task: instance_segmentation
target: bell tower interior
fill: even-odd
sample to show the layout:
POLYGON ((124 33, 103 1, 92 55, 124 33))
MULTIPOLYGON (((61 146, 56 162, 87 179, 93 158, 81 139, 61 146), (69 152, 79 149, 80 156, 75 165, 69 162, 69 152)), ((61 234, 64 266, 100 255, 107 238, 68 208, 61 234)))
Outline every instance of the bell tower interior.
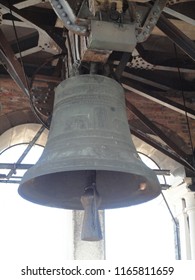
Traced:
MULTIPOLYGON (((55 215, 64 216, 64 225, 60 234, 64 233, 67 258, 74 260, 92 259, 97 260, 106 259, 106 222, 109 218, 106 211, 120 211, 124 207, 135 209, 140 204, 147 209, 147 204, 160 198, 165 207, 173 226, 174 259, 183 260, 195 260, 195 75, 195 1, 189 0, 45 0, 0 0, 0 187, 11 196, 16 191, 19 200, 28 208, 28 204, 48 212, 57 211, 55 215)), ((14 219, 8 213, 5 222, 14 224, 14 219)), ((31 222, 35 224, 37 212, 31 222)), ((53 248, 57 241, 51 240, 53 248)), ((129 215, 127 224, 132 219, 129 215)), ((29 220, 24 214, 23 219, 29 220)))

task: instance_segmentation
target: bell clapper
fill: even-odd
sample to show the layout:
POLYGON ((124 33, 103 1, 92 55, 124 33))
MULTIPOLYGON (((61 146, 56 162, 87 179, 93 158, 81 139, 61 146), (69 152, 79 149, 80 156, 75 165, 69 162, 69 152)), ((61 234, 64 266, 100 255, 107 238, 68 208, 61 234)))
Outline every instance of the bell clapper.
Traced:
POLYGON ((81 197, 81 202, 83 206, 84 210, 84 215, 82 228, 81 239, 85 241, 98 241, 102 239, 102 235, 99 217, 98 208, 100 204, 101 200, 101 199, 96 189, 96 171, 91 171, 91 177, 90 175, 91 184, 84 189, 84 193, 81 197))

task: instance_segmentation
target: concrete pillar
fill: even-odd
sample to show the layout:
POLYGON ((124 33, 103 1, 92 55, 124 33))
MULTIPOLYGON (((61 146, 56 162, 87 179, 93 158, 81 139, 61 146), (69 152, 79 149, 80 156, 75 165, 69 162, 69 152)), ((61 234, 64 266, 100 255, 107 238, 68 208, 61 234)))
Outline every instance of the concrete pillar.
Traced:
POLYGON ((185 197, 186 201, 186 212, 188 217, 189 229, 190 246, 191 252, 191 260, 195 260, 195 194, 191 192, 192 193, 187 193, 185 197))
POLYGON ((187 187, 189 185, 186 183, 183 184, 174 188, 170 188, 170 191, 168 196, 168 200, 171 205, 174 206, 174 215, 177 219, 179 223, 180 243, 181 255, 181 259, 184 260, 195 260, 195 193, 190 191, 187 187))
POLYGON ((180 249, 181 259, 184 260, 189 260, 191 259, 190 240, 189 230, 188 219, 185 209, 184 201, 183 201, 181 197, 177 202, 175 206, 175 215, 178 221, 179 227, 179 235, 180 249))
POLYGON ((101 227, 102 228, 103 240, 99 241, 90 241, 92 242, 86 241, 82 241, 81 238, 81 234, 83 217, 84 211, 73 211, 73 250, 74 260, 104 260, 105 258, 105 253, 104 224, 104 211, 99 211, 101 227))

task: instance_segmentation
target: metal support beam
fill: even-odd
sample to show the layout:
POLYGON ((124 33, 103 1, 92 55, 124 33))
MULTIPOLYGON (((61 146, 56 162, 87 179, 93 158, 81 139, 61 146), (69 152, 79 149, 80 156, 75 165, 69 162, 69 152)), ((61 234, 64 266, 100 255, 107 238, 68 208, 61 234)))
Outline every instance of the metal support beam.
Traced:
MULTIPOLYGON (((43 125, 38 131, 27 147, 16 163, 16 165, 21 163, 28 153, 33 146, 36 142, 44 130, 45 128, 43 125)), ((6 175, 6 179, 10 179, 14 173, 16 169, 15 167, 15 169, 11 169, 7 176, 6 175)))
MULTIPOLYGON (((140 32, 137 35, 137 41, 138 43, 143 42, 149 37, 157 22, 166 4, 167 0, 155 0, 153 4, 154 5, 148 5, 149 8, 150 6, 150 11, 148 11, 147 16, 143 25, 140 32)), ((139 24, 140 24, 139 19, 137 19, 139 24)), ((138 29, 140 27, 138 24, 138 29)))
POLYGON ((5 183, 14 184, 18 184, 21 182, 19 180, 15 180, 11 179, 12 180, 0 180, 0 183, 5 183))
MULTIPOLYGON (((170 88, 170 87, 156 81, 157 79, 152 80, 145 78, 144 78, 141 76, 140 76, 133 74, 129 73, 128 70, 129 70, 127 66, 124 73, 123 71, 123 78, 127 78, 128 79, 133 80, 142 84, 144 84, 144 86, 145 88, 145 85, 148 86, 156 88, 158 90, 163 91, 167 91, 167 92, 172 90, 172 88, 170 88)), ((153 73, 153 74, 155 78, 154 71, 153 73)))
MULTIPOLYGON (((24 26, 24 24, 26 28, 32 28, 36 30, 39 34, 39 39, 37 44, 38 45, 31 49, 31 53, 39 51, 43 48, 44 49, 45 44, 47 41, 47 52, 48 52, 54 55, 59 54, 62 50, 60 46, 61 46, 61 41, 59 47, 58 43, 53 38, 53 37, 49 31, 45 30, 36 23, 36 19, 34 23, 28 18, 23 10, 20 10, 13 6, 12 5, 11 11, 11 15, 16 18, 20 20, 18 21, 14 21, 14 24, 17 25, 17 23, 20 25, 24 26)), ((10 13, 10 9, 8 4, 7 1, 3 1, 3 4, 0 3, 0 6, 2 14, 9 13, 10 13)), ((13 26, 13 23, 10 19, 10 21, 13 26)), ((21 54, 24 55, 26 54, 21 54)))
POLYGON ((193 177, 195 174, 195 168, 194 168, 185 160, 181 158, 174 152, 167 147, 162 145, 163 144, 159 143, 150 137, 139 130, 136 129, 132 127, 130 127, 131 133, 138 138, 150 145, 165 155, 176 161, 182 165, 186 168, 189 174, 188 177, 193 177))
POLYGON ((189 160, 189 156, 174 143, 169 137, 165 135, 161 129, 160 129, 144 115, 132 104, 127 100, 126 101, 126 105, 128 109, 132 112, 152 131, 163 140, 166 144, 167 145, 177 153, 179 157, 180 157, 187 161, 189 160))
POLYGON ((127 52, 124 52, 120 61, 116 68, 115 73, 116 76, 119 81, 120 79, 122 74, 127 64, 132 56, 132 54, 127 52))
POLYGON ((14 170, 18 169, 23 170, 31 168, 33 165, 34 164, 29 164, 13 163, 0 163, 0 169, 14 169, 14 170))
POLYGON ((157 27, 168 36, 171 41, 172 41, 181 49, 190 57, 195 61, 195 43, 190 39, 173 24, 168 20, 165 16, 161 15, 157 23, 157 27))
POLYGON ((126 90, 131 91, 141 96, 151 100, 166 107, 184 115, 189 117, 193 119, 195 119, 195 111, 169 99, 153 93, 152 92, 145 89, 139 83, 139 85, 134 82, 132 84, 131 80, 123 77, 121 78, 121 82, 123 86, 126 90))
POLYGON ((34 6, 43 2, 43 0, 28 0, 20 2, 16 4, 13 5, 18 9, 22 9, 27 8, 31 6, 34 6))
POLYGON ((22 66, 16 58, 14 53, 6 39, 5 35, 4 34, 0 28, 0 63, 1 61, 3 65, 12 78, 16 83, 22 90, 25 94, 29 95, 29 83, 27 78, 25 75, 24 70, 22 67, 22 66))
POLYGON ((167 7, 164 7, 163 12, 164 12, 170 15, 183 21, 194 26, 195 26, 195 20, 189 17, 174 10, 167 7))

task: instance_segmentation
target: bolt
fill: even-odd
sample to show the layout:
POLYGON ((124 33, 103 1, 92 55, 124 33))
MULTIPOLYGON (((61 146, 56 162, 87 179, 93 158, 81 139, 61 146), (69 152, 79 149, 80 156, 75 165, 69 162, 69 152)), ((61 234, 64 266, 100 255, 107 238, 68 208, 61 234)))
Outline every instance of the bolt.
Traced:
POLYGON ((153 23, 155 21, 154 18, 150 18, 149 22, 150 20, 150 23, 153 23))
POLYGON ((83 28, 80 28, 82 32, 86 32, 87 30, 87 28, 85 27, 81 27, 83 28))
POLYGON ((153 13, 154 16, 157 16, 158 14, 157 10, 156 12, 155 10, 153 13))

